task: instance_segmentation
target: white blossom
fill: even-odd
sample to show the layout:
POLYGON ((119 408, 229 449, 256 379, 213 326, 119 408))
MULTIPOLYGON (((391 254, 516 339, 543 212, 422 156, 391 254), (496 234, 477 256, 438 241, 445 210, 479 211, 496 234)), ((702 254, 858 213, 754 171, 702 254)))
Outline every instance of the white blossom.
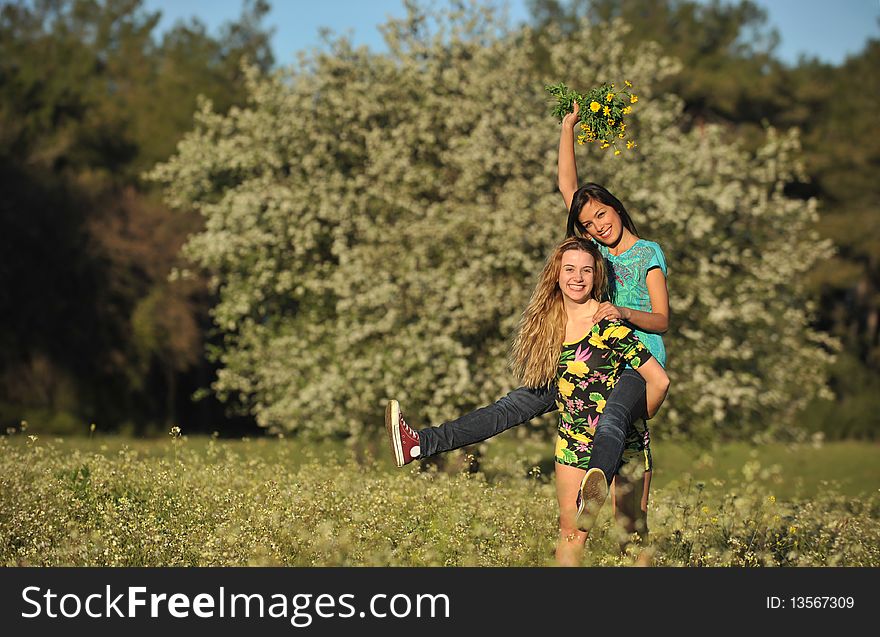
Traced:
POLYGON ((215 390, 221 398, 240 397, 262 425, 288 431, 359 434, 381 428, 384 400, 398 398, 416 425, 450 419, 517 386, 506 365, 506 350, 548 250, 564 236, 566 212, 556 188, 557 123, 551 119, 544 84, 560 81, 581 90, 603 81, 632 81, 640 97, 630 130, 640 149, 618 157, 579 147, 580 180, 602 182, 625 203, 644 237, 661 243, 668 261, 671 321, 666 340, 672 391, 653 429, 736 433, 792 427, 791 415, 825 388, 825 368, 835 343, 823 339, 808 325, 813 309, 803 278, 829 258, 831 246, 818 238, 816 203, 786 199, 782 186, 798 174, 798 135, 770 130, 760 151, 751 157, 714 125, 681 131, 682 102, 674 96, 654 94, 654 85, 679 67, 651 42, 632 52, 620 45, 623 23, 601 31, 586 26, 569 36, 508 29, 474 7, 440 20, 441 35, 426 31, 416 12, 384 27, 391 54, 377 54, 339 39, 330 50, 301 56, 298 67, 266 78, 248 69, 250 104, 221 116, 203 101, 190 131, 172 158, 152 171, 172 206, 198 209, 206 224, 185 246, 186 255, 209 273, 218 298, 212 317, 225 336, 215 390), (546 48, 548 68, 537 70, 533 46, 546 48))

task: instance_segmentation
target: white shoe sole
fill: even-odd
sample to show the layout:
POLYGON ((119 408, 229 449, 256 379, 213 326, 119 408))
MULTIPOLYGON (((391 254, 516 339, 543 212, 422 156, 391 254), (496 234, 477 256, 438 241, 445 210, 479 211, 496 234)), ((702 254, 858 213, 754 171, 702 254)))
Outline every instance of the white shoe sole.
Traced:
POLYGON ((398 467, 404 466, 403 450, 400 435, 400 409, 398 401, 394 400, 390 400, 386 408, 385 417, 386 430, 388 434, 394 456, 398 467))

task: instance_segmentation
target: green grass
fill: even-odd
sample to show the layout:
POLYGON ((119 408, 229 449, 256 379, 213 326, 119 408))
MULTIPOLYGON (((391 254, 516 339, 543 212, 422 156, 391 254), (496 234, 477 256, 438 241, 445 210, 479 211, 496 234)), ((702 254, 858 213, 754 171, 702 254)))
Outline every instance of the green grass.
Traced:
MULTIPOLYGON (((745 479, 744 469, 758 465, 772 474, 765 488, 779 499, 812 497, 830 486, 837 494, 853 497, 865 497, 880 490, 880 443, 851 441, 811 444, 771 443, 757 446, 741 442, 735 442, 704 446, 660 440, 652 442, 655 471, 652 485, 660 489, 679 486, 690 480, 706 483, 710 490, 713 479, 734 482, 745 479)), ((379 471, 392 471, 392 464, 384 440, 374 441, 365 448, 353 448, 340 441, 325 440, 318 442, 266 437, 215 441, 239 453, 257 457, 267 462, 284 462, 295 468, 308 461, 353 455, 360 460, 374 460, 379 471)), ((539 467, 546 478, 552 471, 551 445, 540 437, 517 438, 512 431, 482 445, 482 468, 490 481, 527 476, 532 467, 539 467)), ((174 451, 171 438, 139 439, 109 435, 97 435, 93 438, 77 437, 40 439, 66 449, 102 454, 111 457, 124 449, 131 450, 144 458, 162 458, 174 451)), ((214 439, 207 436, 192 436, 181 441, 189 450, 204 458, 214 439)), ((463 450, 449 455, 446 465, 453 474, 465 464, 463 450)), ((12 445, 25 445, 26 436, 14 436, 8 439, 12 445)))
POLYGON ((790 444, 774 443, 755 447, 746 443, 727 443, 711 449, 702 449, 682 444, 660 442, 653 444, 655 459, 657 463, 656 482, 658 489, 682 480, 688 474, 695 480, 708 483, 716 479, 724 479, 728 482, 744 478, 750 465, 774 469, 766 491, 781 499, 814 497, 821 491, 829 488, 842 495, 853 497, 866 497, 880 490, 880 443, 850 441, 819 444, 790 444))
MULTIPOLYGON (((444 470, 414 464, 398 471, 381 439, 359 451, 328 440, 318 444, 289 439, 219 440, 208 438, 140 440, 101 436, 91 439, 55 439, 17 435, 0 438, 0 565, 405 565, 550 565, 556 538, 556 507, 549 442, 507 434, 482 447, 480 473, 469 473, 463 453, 450 454, 444 470)), ((661 565, 829 565, 880 566, 880 497, 878 493, 877 446, 841 442, 815 447, 719 445, 710 451, 664 442, 655 445, 656 470, 649 513, 654 563, 661 565), (828 464, 824 472, 806 470, 828 464)), ((618 535, 606 510, 584 556, 586 565, 631 564, 633 555, 621 556, 617 548, 618 535)))
MULTIPOLYGON (((709 491, 714 490, 713 481, 722 481, 727 485, 740 483, 749 475, 769 493, 783 500, 812 497, 829 488, 840 495, 852 497, 867 497, 880 491, 880 443, 851 441, 815 444, 797 444, 771 443, 758 446, 739 442, 702 446, 682 442, 652 441, 652 453, 655 465, 652 488, 662 489, 679 487, 691 481, 704 483, 709 491)), ((551 443, 535 438, 519 439, 507 433, 483 445, 483 458, 490 475, 526 474, 530 466, 538 466, 545 474, 552 471, 551 443)))

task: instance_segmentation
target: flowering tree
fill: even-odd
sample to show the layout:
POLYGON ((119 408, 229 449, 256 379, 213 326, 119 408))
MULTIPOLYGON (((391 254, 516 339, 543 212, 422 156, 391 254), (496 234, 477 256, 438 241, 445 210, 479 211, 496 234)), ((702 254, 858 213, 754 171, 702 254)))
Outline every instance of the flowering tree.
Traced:
POLYGON ((616 43, 626 27, 619 23, 600 33, 585 26, 571 35, 509 30, 482 8, 470 8, 437 17, 412 9, 407 18, 384 26, 389 53, 377 54, 339 39, 328 51, 301 56, 297 68, 268 78, 250 70, 250 105, 221 116, 205 101, 196 115, 195 126, 171 159, 152 170, 151 177, 164 185, 167 201, 177 208, 195 208, 205 217, 204 229, 190 238, 185 255, 211 275, 218 300, 212 317, 226 339, 216 355, 222 365, 213 388, 221 398, 239 398, 262 425, 280 430, 353 435, 380 429, 385 399, 400 398, 414 423, 439 421, 494 399, 517 384, 505 366, 508 345, 547 252, 564 235, 565 211, 555 183, 558 125, 549 115, 545 85, 562 80, 576 88, 629 79, 642 96, 632 126, 641 148, 621 156, 582 147, 580 178, 605 184, 625 202, 647 238, 659 241, 667 253, 672 321, 667 340, 672 393, 655 429, 705 430, 715 426, 733 434, 789 425, 785 418, 824 387, 825 349, 807 323, 812 309, 800 279, 829 250, 814 235, 815 205, 784 199, 782 186, 796 171, 797 137, 771 132, 757 157, 749 156, 712 127, 682 133, 678 98, 653 94, 652 85, 677 69, 650 42, 633 52, 616 43), (535 70, 535 46, 549 55, 549 75, 535 70))

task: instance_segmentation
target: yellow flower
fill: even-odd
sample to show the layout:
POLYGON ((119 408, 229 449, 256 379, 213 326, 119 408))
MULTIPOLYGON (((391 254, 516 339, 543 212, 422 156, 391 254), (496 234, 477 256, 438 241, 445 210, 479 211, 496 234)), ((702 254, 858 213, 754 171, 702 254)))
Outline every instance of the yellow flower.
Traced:
POLYGON ((627 106, 622 109, 623 114, 625 114, 626 115, 631 113, 632 112, 632 108, 631 106, 627 106))
POLYGON ((625 135, 625 134, 621 132, 618 136, 619 139, 624 139, 625 135))
POLYGON ((560 378, 558 382, 558 387, 561 394, 566 397, 570 397, 574 389, 574 384, 570 382, 563 378, 560 378))
POLYGON ((567 448, 567 440, 563 439, 564 438, 557 437, 556 445, 555 450, 555 456, 562 456, 563 450, 567 448))
POLYGON ((716 517, 712 517, 711 519, 711 523, 714 525, 718 523, 718 518, 716 517))
POLYGON ((621 154, 621 151, 619 150, 615 150, 614 155, 616 156, 621 154))
POLYGON ((631 96, 630 101, 631 103, 635 103, 638 102, 638 96, 634 94, 632 95, 631 96))
POLYGON ((601 104, 595 101, 594 101, 590 103, 590 107, 591 111, 596 112, 600 111, 601 105, 601 104))
POLYGON ((767 498, 771 504, 776 502, 776 500, 775 496, 771 495, 767 498))
POLYGON ((605 106, 603 110, 603 114, 607 116, 611 114, 611 110, 609 106, 605 106))
POLYGON ((709 509, 708 506, 703 506, 702 508, 702 512, 705 514, 707 514, 709 513, 709 509))
POLYGON ((628 141, 626 145, 627 149, 633 149, 636 145, 634 141, 628 141))
POLYGON ((626 125, 625 123, 621 123, 620 127, 620 131, 623 132, 626 130, 626 125))
POLYGON ((591 334, 589 341, 588 340, 589 344, 595 347, 602 349, 608 349, 608 347, 598 334, 591 334))
POLYGON ((797 533, 798 527, 793 525, 789 527, 789 533, 793 535, 797 533))
POLYGON ((632 87, 632 83, 630 81, 626 80, 625 81, 625 86, 628 87, 632 87))
POLYGON ((607 102, 611 102, 613 99, 615 94, 613 92, 609 92, 606 96, 606 100, 607 102))
POLYGON ((631 329, 623 325, 615 325, 617 326, 612 326, 606 329, 602 336, 606 340, 613 338, 619 339, 624 337, 631 333, 631 329))
POLYGON ((590 371, 589 368, 584 361, 568 361, 567 364, 567 372, 576 376, 582 377, 590 371))

